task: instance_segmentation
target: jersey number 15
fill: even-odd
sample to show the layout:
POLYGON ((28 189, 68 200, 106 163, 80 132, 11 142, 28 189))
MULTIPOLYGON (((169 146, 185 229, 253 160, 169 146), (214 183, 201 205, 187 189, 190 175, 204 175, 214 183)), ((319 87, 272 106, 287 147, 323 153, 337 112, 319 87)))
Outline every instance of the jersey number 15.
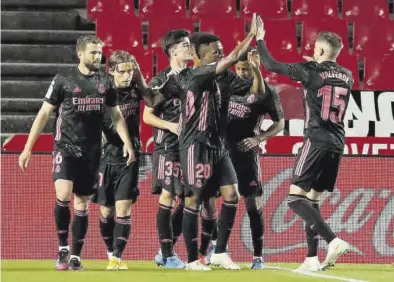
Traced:
POLYGON ((348 94, 348 89, 342 87, 338 87, 329 85, 327 85, 319 89, 318 93, 318 97, 323 96, 321 112, 321 116, 323 120, 330 120, 335 123, 342 123, 344 113, 346 106, 345 98, 348 94))

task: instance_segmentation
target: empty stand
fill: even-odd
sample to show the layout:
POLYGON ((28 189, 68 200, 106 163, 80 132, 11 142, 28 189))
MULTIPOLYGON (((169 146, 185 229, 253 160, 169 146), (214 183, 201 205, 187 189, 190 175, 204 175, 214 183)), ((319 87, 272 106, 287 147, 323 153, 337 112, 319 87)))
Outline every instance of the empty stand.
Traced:
POLYGON ((241 19, 232 19, 210 18, 206 18, 200 21, 200 31, 210 32, 215 34, 219 36, 221 41, 223 45, 225 54, 232 51, 232 49, 236 46, 238 42, 242 41, 245 37, 245 20, 241 19))
MULTIPOLYGON (((156 17, 163 18, 169 18, 174 17, 181 18, 186 17, 186 0, 139 0, 139 13, 141 17, 147 18, 151 19, 156 17)), ((131 2, 135 0, 133 0, 127 0, 131 2)))
POLYGON ((359 89, 360 87, 360 81, 358 64, 358 60, 357 56, 353 55, 349 55, 348 53, 344 52, 342 52, 337 59, 338 64, 348 69, 352 72, 354 81, 353 88, 354 89, 359 89))
POLYGON ((156 71, 157 73, 162 71, 169 66, 169 59, 167 55, 161 50, 157 50, 156 54, 156 71))
POLYGON ((122 12, 120 12, 116 15, 110 17, 101 13, 97 15, 96 26, 96 34, 103 40, 105 45, 105 49, 119 49, 128 50, 131 48, 135 48, 142 47, 142 32, 141 21, 137 18, 122 12))
POLYGON ((368 55, 368 53, 391 54, 394 52, 394 21, 372 21, 356 22, 354 25, 354 41, 353 48, 354 52, 363 56, 368 55))
POLYGON ((241 12, 242 16, 247 16, 251 17, 253 13, 257 13, 262 16, 264 20, 267 19, 288 19, 287 6, 287 0, 264 0, 263 4, 261 0, 241 0, 241 12))
POLYGON ((200 18, 206 18, 213 17, 211 18, 232 17, 236 17, 236 1, 234 0, 190 0, 190 12, 191 16, 194 16, 200 18))
POLYGON ((185 29, 189 31, 189 32, 193 32, 194 28, 194 23, 191 19, 173 18, 161 18, 159 19, 153 19, 148 22, 148 46, 151 48, 161 48, 162 46, 161 42, 164 35, 169 31, 173 29, 185 29))
POLYGON ((335 33, 342 37, 343 44, 344 48, 343 52, 348 52, 349 47, 348 40, 348 35, 347 22, 340 20, 336 20, 312 20, 304 21, 302 25, 302 53, 309 52, 313 52, 314 46, 315 41, 319 32, 326 31, 336 32, 335 33))
POLYGON ((104 0, 87 0, 87 14, 89 19, 93 20, 96 18, 96 14, 99 13, 103 12, 103 6, 105 5, 102 3, 106 1, 104 0))
POLYGON ((295 22, 291 20, 264 20, 265 29, 267 30, 265 38, 267 45, 270 50, 274 50, 278 52, 297 52, 297 48, 296 27, 295 22))
POLYGON ((388 0, 370 0, 372 1, 366 0, 343 0, 343 17, 352 20, 368 20, 385 19, 389 19, 389 7, 388 0))
POLYGON ((394 63, 394 55, 388 56, 382 56, 378 54, 373 54, 364 59, 364 65, 365 69, 364 84, 364 89, 379 90, 394 90, 394 81, 392 71, 394 63))
POLYGON ((338 18, 338 0, 326 0, 322 1, 310 0, 292 0, 292 15, 294 19, 327 19, 338 18))

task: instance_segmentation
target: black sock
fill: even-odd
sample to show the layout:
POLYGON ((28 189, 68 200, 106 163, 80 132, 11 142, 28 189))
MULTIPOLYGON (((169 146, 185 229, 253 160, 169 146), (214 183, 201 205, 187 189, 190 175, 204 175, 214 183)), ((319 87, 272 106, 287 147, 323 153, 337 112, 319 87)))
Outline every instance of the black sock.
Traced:
POLYGON ((56 200, 55 208, 54 210, 55 220, 57 231, 58 236, 59 246, 68 246, 68 238, 70 219, 71 218, 69 204, 70 206, 70 201, 61 201, 57 199, 56 200))
POLYGON ((183 229, 182 227, 183 234, 185 241, 188 257, 188 261, 189 263, 197 260, 198 258, 198 211, 190 209, 185 207, 184 212, 182 224, 183 229))
POLYGON ((316 232, 322 237, 329 243, 336 238, 336 236, 325 222, 321 216, 320 212, 313 208, 311 204, 307 200, 305 196, 295 195, 289 194, 288 199, 288 206, 308 224, 310 225, 312 230, 316 232))
POLYGON ((211 240, 215 240, 216 242, 218 235, 218 227, 217 220, 215 220, 214 223, 213 231, 212 235, 211 240))
POLYGON ((182 232, 182 228, 183 210, 184 206, 180 204, 175 208, 175 209, 172 214, 171 218, 173 233, 173 248, 176 243, 178 238, 182 232))
POLYGON ((201 211, 201 222, 202 226, 201 235, 201 241, 199 251, 199 253, 205 256, 207 255, 207 252, 209 244, 212 238, 212 234, 214 230, 215 226, 215 223, 217 219, 217 215, 216 210, 210 212, 203 208, 201 211))
POLYGON ((124 217, 117 217, 114 230, 114 247, 113 256, 119 258, 121 258, 123 252, 127 244, 129 237, 131 229, 131 218, 130 216, 126 216, 124 217))
POLYGON ((238 202, 235 202, 223 201, 218 227, 218 237, 215 252, 217 254, 225 252, 227 247, 228 242, 233 226, 235 218, 238 205, 238 202))
POLYGON ((88 227, 88 210, 75 210, 75 213, 72 225, 72 250, 71 255, 80 256, 84 243, 88 227))
MULTIPOLYGON (((317 256, 319 239, 318 236, 317 232, 313 231, 310 224, 306 223, 305 228, 306 235, 307 239, 308 250, 307 251, 307 257, 313 257, 317 256)), ((309 199, 308 200, 314 209, 315 208, 320 213, 319 205, 317 200, 313 200, 309 199)))
POLYGON ((106 245, 108 253, 109 252, 113 252, 114 234, 115 220, 113 216, 106 218, 101 215, 100 216, 100 220, 99 224, 100 230, 101 235, 106 245))
POLYGON ((163 259, 173 256, 173 241, 172 234, 171 213, 172 207, 159 204, 159 207, 157 215, 157 227, 160 243, 163 259))
POLYGON ((261 209, 254 208, 256 209, 247 210, 249 217, 250 221, 250 225, 254 250, 254 256, 257 257, 261 257, 262 255, 263 240, 264 226, 264 222, 262 213, 261 209))

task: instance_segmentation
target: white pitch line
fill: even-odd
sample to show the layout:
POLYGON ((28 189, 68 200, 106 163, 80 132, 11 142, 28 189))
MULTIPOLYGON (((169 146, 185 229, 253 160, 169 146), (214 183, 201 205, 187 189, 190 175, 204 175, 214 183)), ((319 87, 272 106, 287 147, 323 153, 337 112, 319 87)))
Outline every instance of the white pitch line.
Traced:
POLYGON ((292 272, 298 274, 300 274, 308 276, 323 278, 341 281, 350 282, 367 282, 369 281, 349 278, 331 275, 322 274, 314 272, 306 271, 294 271, 294 269, 284 267, 270 266, 265 266, 265 268, 269 269, 273 269, 284 270, 292 272))

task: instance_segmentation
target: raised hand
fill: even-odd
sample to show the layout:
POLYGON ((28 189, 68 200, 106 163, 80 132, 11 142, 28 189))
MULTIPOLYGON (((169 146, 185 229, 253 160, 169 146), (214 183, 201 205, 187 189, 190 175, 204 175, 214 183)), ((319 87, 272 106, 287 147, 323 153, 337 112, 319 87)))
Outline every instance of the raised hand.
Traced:
POLYGON ((261 17, 259 16, 257 16, 256 21, 256 29, 257 27, 256 36, 256 40, 264 40, 265 34, 265 30, 263 21, 261 17))

